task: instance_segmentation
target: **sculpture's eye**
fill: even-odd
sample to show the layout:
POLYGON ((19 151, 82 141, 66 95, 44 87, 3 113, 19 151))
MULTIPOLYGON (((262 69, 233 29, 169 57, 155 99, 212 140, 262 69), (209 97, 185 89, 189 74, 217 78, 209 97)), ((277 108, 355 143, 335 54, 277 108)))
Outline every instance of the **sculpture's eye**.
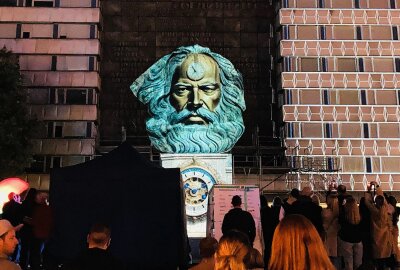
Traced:
POLYGON ((219 90, 218 84, 204 84, 206 85, 202 85, 198 88, 201 90, 205 93, 208 94, 213 94, 218 88, 219 90))
POLYGON ((188 94, 190 90, 188 86, 184 85, 176 85, 174 88, 174 94, 178 95, 179 96, 183 96, 188 94))

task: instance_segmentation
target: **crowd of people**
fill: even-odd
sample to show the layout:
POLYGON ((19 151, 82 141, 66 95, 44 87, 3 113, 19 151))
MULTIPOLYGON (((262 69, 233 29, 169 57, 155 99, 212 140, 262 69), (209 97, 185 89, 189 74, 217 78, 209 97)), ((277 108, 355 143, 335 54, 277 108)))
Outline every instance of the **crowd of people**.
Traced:
MULTIPOLYGON (((241 208, 242 202, 240 196, 232 196, 232 208, 225 216, 222 225, 223 235, 219 241, 209 236, 200 241, 200 249, 201 261, 190 269, 197 270, 234 270, 257 269, 282 270, 314 270, 325 269, 329 270, 370 269, 396 269, 400 260, 397 238, 399 234, 397 224, 400 212, 395 197, 384 194, 375 182, 371 182, 366 193, 359 202, 346 192, 345 186, 341 185, 326 192, 326 208, 321 208, 319 197, 307 186, 300 191, 294 188, 284 200, 276 196, 270 208, 265 197, 261 195, 261 222, 264 244, 264 257, 252 246, 256 236, 255 222, 251 214, 241 208)), ((2 218, 0 222, 0 270, 42 269, 42 252, 43 244, 49 236, 52 228, 52 213, 47 201, 47 193, 30 189, 22 203, 19 195, 9 194, 10 201, 4 205, 2 218), (20 242, 20 249, 16 248, 20 242), (18 261, 19 265, 13 262, 18 261)), ((72 262, 62 268, 68 270, 111 269, 122 269, 122 265, 107 251, 111 240, 111 230, 106 224, 94 224, 87 235, 88 247, 72 262)))

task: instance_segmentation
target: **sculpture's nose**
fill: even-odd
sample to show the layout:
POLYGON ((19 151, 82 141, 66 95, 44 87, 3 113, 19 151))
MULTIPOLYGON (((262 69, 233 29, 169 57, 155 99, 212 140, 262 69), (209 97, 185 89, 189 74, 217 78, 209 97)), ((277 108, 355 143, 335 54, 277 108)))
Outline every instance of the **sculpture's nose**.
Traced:
POLYGON ((195 111, 203 106, 203 102, 201 100, 199 96, 199 91, 197 87, 196 86, 193 90, 193 92, 191 100, 189 100, 188 104, 188 108, 189 110, 193 110, 195 111))

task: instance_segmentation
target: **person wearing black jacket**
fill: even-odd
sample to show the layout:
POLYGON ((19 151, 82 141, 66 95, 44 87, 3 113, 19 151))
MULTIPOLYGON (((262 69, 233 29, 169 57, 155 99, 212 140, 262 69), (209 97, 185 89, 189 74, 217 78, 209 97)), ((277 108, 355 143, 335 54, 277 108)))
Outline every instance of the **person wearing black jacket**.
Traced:
POLYGON ((285 214, 286 216, 292 214, 299 214, 305 216, 314 226, 317 230, 322 239, 324 239, 324 232, 322 218, 322 207, 312 202, 311 196, 313 193, 310 187, 304 187, 300 194, 299 198, 293 203, 291 208, 285 214))
POLYGON ((242 202, 240 196, 236 195, 232 197, 232 204, 234 208, 229 211, 224 217, 222 225, 222 233, 225 234, 232 230, 236 230, 241 232, 247 235, 252 247, 256 235, 256 231, 254 219, 250 213, 241 209, 242 202))

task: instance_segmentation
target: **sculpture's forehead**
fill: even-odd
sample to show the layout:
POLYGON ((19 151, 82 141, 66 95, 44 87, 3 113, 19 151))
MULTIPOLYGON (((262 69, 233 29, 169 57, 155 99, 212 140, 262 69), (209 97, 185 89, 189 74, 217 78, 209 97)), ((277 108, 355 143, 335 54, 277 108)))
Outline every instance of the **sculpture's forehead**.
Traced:
POLYGON ((207 55, 203 54, 189 54, 184 60, 180 66, 179 68, 179 72, 178 74, 180 78, 187 78, 187 72, 192 63, 196 62, 201 64, 204 67, 205 75, 204 77, 213 78, 218 81, 219 81, 219 67, 216 61, 211 57, 207 55))

